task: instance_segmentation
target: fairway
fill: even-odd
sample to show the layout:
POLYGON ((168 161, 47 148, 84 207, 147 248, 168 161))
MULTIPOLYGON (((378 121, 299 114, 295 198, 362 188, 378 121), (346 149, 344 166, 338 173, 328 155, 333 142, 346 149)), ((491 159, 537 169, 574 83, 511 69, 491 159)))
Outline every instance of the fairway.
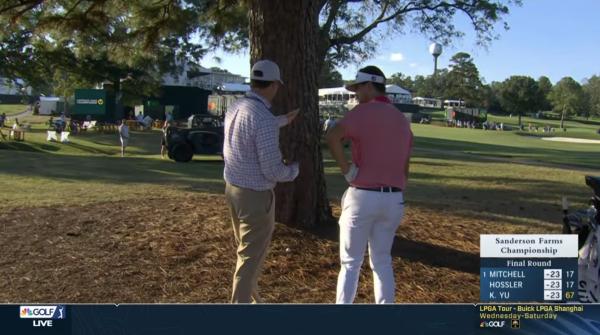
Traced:
MULTIPOLYGON (((222 160, 214 156, 200 156, 186 164, 161 159, 159 153, 160 134, 158 130, 132 133, 128 157, 120 158, 117 134, 99 134, 93 131, 72 137, 70 145, 45 142, 45 117, 29 117, 25 120, 34 126, 24 142, 0 142, 0 243, 5 251, 0 258, 7 279, 0 284, 0 300, 5 302, 58 300, 71 302, 227 302, 229 289, 222 278, 230 278, 234 267, 234 243, 223 197, 222 160)), ((521 133, 449 128, 430 125, 413 125, 415 144, 408 187, 405 193, 407 213, 397 235, 393 252, 399 302, 474 302, 479 300, 479 233, 560 233, 560 197, 568 196, 574 207, 584 207, 591 193, 582 180, 587 173, 599 175, 600 145, 543 141, 521 133)), ((335 227, 310 232, 278 224, 261 284, 267 302, 333 302, 339 263, 335 227)), ((339 216, 339 199, 347 185, 325 149, 325 167, 328 189, 335 215, 339 216)), ((363 271, 356 302, 371 302, 371 273, 363 271)))

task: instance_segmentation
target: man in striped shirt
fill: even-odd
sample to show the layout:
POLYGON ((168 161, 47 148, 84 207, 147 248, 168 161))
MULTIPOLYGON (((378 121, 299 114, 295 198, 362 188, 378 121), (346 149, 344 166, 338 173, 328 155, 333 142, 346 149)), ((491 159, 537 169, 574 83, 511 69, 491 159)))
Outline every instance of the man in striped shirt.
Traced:
POLYGON ((238 100, 227 110, 225 117, 225 134, 223 154, 225 163, 224 176, 226 183, 225 195, 230 210, 235 238, 237 245, 237 262, 233 282, 232 303, 261 303, 258 293, 258 279, 271 239, 275 223, 274 213, 275 199, 273 189, 277 183, 293 181, 299 174, 299 163, 284 164, 279 147, 279 128, 287 125, 293 121, 299 111, 295 110, 285 115, 275 117, 271 111, 271 104, 282 82, 277 64, 268 60, 262 60, 253 65, 251 77, 251 90, 245 97, 238 100))

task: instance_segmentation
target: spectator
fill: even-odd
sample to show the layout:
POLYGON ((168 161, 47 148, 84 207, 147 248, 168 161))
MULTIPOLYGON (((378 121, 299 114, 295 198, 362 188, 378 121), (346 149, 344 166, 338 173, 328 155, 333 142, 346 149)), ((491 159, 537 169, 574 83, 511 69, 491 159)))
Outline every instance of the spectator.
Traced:
POLYGON ((121 125, 118 127, 119 135, 121 143, 121 157, 124 157, 125 153, 125 150, 128 145, 129 137, 129 128, 126 123, 126 119, 122 119, 121 121, 121 125))
POLYGON ((328 130, 331 129, 335 126, 336 122, 335 117, 334 117, 331 115, 330 114, 328 118, 325 122, 324 127, 324 133, 327 133, 328 130))
POLYGON ((2 126, 3 128, 7 119, 6 114, 6 113, 2 113, 2 115, 0 115, 0 129, 2 126))
POLYGON ((165 157, 165 152, 169 151, 168 150, 166 140, 168 126, 169 128, 170 124, 171 126, 170 121, 165 121, 163 127, 162 126, 161 143, 161 158, 164 159, 165 157))
POLYGON ((69 127, 72 135, 77 135, 78 131, 78 124, 76 120, 71 119, 69 127))
POLYGON ((165 111, 165 121, 171 123, 173 120, 173 115, 171 111, 165 111))

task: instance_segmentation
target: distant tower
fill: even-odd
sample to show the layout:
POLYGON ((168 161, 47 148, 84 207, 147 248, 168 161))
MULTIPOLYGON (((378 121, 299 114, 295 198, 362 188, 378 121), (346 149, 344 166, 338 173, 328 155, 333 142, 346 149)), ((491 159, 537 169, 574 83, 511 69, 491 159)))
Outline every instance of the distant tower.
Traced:
POLYGON ((429 46, 429 50, 432 55, 433 55, 434 59, 434 76, 436 75, 437 71, 437 61, 438 57, 442 54, 442 45, 438 43, 433 43, 429 46))

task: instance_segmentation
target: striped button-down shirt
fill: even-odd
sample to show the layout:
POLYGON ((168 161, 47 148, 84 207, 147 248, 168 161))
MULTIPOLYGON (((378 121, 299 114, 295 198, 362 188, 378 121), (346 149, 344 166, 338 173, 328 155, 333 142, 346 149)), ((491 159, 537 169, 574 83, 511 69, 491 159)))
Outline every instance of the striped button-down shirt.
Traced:
POLYGON ((227 111, 225 117, 225 135, 223 152, 225 161, 224 178, 227 183, 240 187, 259 191, 270 190, 279 182, 285 182, 294 180, 299 172, 298 164, 287 165, 283 164, 282 157, 279 147, 279 128, 288 124, 286 116, 275 117, 270 111, 271 105, 266 99, 253 92, 248 92, 245 97, 237 100, 227 111))

